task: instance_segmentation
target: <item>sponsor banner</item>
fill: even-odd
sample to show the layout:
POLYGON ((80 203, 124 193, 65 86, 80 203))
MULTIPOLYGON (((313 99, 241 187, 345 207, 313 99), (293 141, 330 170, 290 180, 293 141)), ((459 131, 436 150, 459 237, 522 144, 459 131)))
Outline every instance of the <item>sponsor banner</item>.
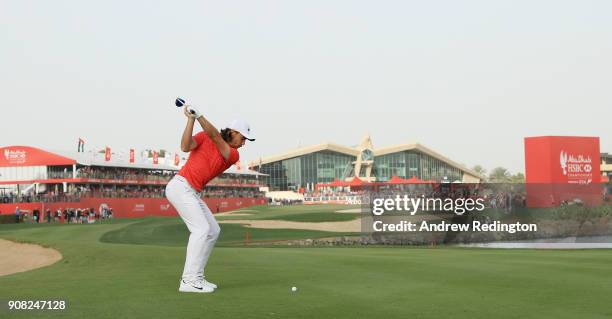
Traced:
POLYGON ((527 201, 529 207, 549 207, 556 206, 565 201, 577 197, 583 198, 585 202, 594 203, 600 196, 599 191, 601 182, 599 137, 546 136, 541 137, 531 137, 525 138, 525 168, 527 188, 527 201))
POLYGON ((111 159, 111 148, 107 146, 105 149, 105 161, 110 161, 111 159))
MULTIPOLYGON (((149 181, 145 180, 126 180, 110 179, 82 178, 78 178, 74 179, 54 179, 38 180, 0 181, 0 185, 27 184, 39 183, 42 184, 54 184, 66 182, 67 183, 95 183, 118 184, 143 185, 163 185, 167 184, 167 181, 157 181, 153 180, 149 181)), ((225 187, 233 187, 248 188, 248 187, 257 188, 261 185, 253 184, 227 184, 211 183, 206 186, 225 187)))
POLYGON ((559 183, 580 184, 600 183, 600 149, 598 137, 545 136, 543 137, 531 137, 525 138, 525 170, 527 183, 542 183, 555 184, 559 183))
POLYGON ((49 166, 62 165, 72 165, 76 163, 75 160, 61 156, 35 148, 22 146, 12 146, 0 148, 0 167, 29 166, 41 166, 45 165, 49 166))
POLYGON ((134 149, 130 149, 129 158, 129 163, 134 163, 135 161, 135 151, 134 149))
POLYGON ((579 154, 573 154, 561 149, 560 154, 560 166, 563 175, 567 177, 567 182, 574 184, 589 184, 594 180, 593 171, 593 160, 590 155, 579 154))
MULTIPOLYGON (((150 216, 177 216, 177 212, 167 199, 163 198, 83 198, 78 202, 30 203, 20 203, 0 204, 0 215, 14 214, 16 207, 19 207, 22 212, 30 214, 36 209, 42 212, 49 208, 53 213, 58 209, 70 208, 77 209, 85 209, 94 208, 99 214, 99 207, 106 205, 113 210, 113 216, 120 218, 130 218, 150 216)), ((263 205, 267 203, 266 198, 205 198, 204 200, 213 213, 215 213, 238 209, 255 205, 263 205)))

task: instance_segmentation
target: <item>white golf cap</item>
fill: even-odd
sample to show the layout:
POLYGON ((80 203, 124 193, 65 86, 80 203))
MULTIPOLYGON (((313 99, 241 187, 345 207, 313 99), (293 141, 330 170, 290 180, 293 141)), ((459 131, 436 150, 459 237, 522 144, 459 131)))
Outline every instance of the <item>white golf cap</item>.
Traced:
POLYGON ((232 121, 229 123, 228 128, 238 132, 242 134, 244 137, 250 141, 255 141, 255 139, 251 131, 250 125, 245 121, 240 119, 236 119, 232 121))

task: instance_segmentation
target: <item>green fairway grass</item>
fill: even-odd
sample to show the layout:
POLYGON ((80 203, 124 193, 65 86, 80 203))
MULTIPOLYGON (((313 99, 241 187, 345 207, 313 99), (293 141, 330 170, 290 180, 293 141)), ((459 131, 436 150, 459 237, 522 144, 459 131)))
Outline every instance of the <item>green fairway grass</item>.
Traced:
MULTIPOLYGON (((139 244, 175 246, 185 247, 189 236, 188 229, 179 218, 149 218, 142 221, 134 223, 122 228, 105 233, 101 238, 101 242, 116 243, 139 244)), ((346 235, 360 235, 353 233, 327 232, 322 231, 287 229, 270 229, 248 228, 238 224, 220 224, 221 229, 221 233, 217 243, 217 247, 230 246, 239 246, 245 244, 247 231, 248 233, 249 243, 263 243, 308 238, 336 237, 346 235)))
MULTIPOLYGON (((404 247, 382 248, 258 248, 230 246, 241 239, 242 226, 223 224, 220 246, 213 251, 207 270, 207 279, 218 284, 220 288, 212 294, 184 294, 177 291, 183 266, 187 233, 177 218, 148 218, 140 220, 125 220, 103 225, 0 225, 0 238, 38 243, 58 249, 64 257, 58 263, 41 269, 0 277, 0 299, 68 299, 69 309, 62 313, 45 312, 23 313, 0 311, 1 318, 343 318, 612 318, 612 308, 609 301, 612 294, 612 250, 515 250, 448 248, 410 248, 404 247), (298 292, 292 293, 291 286, 298 286, 298 292)), ((258 230, 263 238, 282 238, 294 231, 294 237, 324 235, 324 232, 303 232, 287 230, 280 234, 273 230, 258 230)), ((263 214, 272 214, 264 208, 259 208, 263 214)), ((282 211, 274 207, 273 212, 280 215, 282 211)), ((296 215, 307 213, 298 209, 296 215)))

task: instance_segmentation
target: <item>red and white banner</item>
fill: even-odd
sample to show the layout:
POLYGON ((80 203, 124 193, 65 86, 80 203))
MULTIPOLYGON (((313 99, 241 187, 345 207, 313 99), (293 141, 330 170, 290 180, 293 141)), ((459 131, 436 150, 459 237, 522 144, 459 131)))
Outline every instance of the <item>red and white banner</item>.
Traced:
POLYGON ((527 201, 529 207, 545 207, 556 206, 565 201, 579 199, 588 204, 596 205, 602 197, 601 191, 600 154, 599 137, 547 136, 525 138, 525 167, 527 190, 527 201))
POLYGON ((525 149, 526 183, 546 183, 583 184, 600 183, 600 149, 598 137, 577 137, 555 136, 546 136, 542 137, 535 137, 525 138, 525 149))
POLYGON ((45 166, 68 165, 72 165, 76 163, 76 160, 58 155, 36 148, 23 146, 11 146, 0 148, 0 167, 31 166, 45 166))
POLYGON ((158 164, 159 162, 159 155, 157 151, 153 151, 153 164, 158 164))
POLYGON ((174 164, 176 166, 178 166, 180 163, 180 158, 178 154, 179 153, 175 153, 174 164))
POLYGON ((107 146, 105 149, 105 161, 110 161, 111 159, 111 148, 107 146))
MULTIPOLYGON (((54 214, 57 209, 63 210, 65 208, 81 209, 94 208, 98 214, 100 205, 105 205, 113 209, 113 216, 121 218, 123 217, 130 218, 150 216, 177 216, 178 214, 172 205, 164 198, 83 198, 79 202, 27 203, 22 203, 0 204, 0 213, 4 215, 14 214, 16 207, 19 207, 22 213, 27 212, 31 215, 33 210, 37 209, 44 213, 45 209, 50 209, 54 214)), ((204 198, 204 201, 213 213, 229 211, 251 206, 256 205, 264 205, 268 201, 264 198, 204 198)), ((43 217, 41 220, 46 221, 43 217)))
POLYGON ((135 161, 135 151, 134 149, 130 149, 129 158, 129 163, 134 163, 135 161))

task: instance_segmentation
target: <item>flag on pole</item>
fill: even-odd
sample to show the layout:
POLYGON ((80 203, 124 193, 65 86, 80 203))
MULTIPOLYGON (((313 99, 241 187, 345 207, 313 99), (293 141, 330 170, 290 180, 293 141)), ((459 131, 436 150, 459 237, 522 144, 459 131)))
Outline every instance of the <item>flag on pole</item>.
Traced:
POLYGON ((80 136, 78 140, 78 145, 77 152, 84 152, 84 147, 85 141, 80 136))

